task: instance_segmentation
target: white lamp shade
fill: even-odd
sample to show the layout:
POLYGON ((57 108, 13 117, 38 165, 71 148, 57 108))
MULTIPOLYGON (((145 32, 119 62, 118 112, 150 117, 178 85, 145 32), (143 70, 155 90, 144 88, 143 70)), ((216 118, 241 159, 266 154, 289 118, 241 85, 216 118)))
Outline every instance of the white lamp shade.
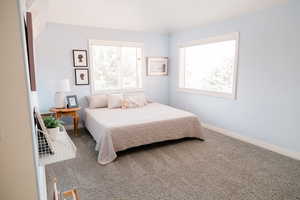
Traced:
POLYGON ((57 85, 57 90, 55 91, 60 92, 69 92, 71 91, 70 86, 70 84, 69 79, 62 79, 64 80, 60 80, 57 85))

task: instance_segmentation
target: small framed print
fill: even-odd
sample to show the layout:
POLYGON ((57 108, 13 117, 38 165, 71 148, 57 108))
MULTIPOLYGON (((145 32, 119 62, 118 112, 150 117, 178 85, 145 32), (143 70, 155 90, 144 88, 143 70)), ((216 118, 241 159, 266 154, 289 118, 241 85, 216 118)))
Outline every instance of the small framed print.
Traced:
POLYGON ((157 76, 168 75, 168 57, 148 57, 147 60, 147 75, 150 76, 157 76))
POLYGON ((88 67, 87 60, 87 50, 73 50, 73 61, 74 67, 88 67))
POLYGON ((89 74, 88 69, 75 69, 75 85, 89 85, 89 74))
POLYGON ((67 98, 67 107, 70 108, 77 108, 78 107, 78 103, 77 96, 76 95, 73 95, 65 97, 67 98))

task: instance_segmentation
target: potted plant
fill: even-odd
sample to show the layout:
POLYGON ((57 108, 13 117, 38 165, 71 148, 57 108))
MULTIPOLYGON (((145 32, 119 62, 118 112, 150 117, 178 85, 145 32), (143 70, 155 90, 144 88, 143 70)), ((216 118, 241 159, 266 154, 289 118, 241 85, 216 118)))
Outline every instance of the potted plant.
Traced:
POLYGON ((55 118, 56 117, 49 116, 47 118, 46 116, 43 120, 49 134, 55 134, 59 133, 59 128, 62 127, 63 122, 62 121, 55 118))

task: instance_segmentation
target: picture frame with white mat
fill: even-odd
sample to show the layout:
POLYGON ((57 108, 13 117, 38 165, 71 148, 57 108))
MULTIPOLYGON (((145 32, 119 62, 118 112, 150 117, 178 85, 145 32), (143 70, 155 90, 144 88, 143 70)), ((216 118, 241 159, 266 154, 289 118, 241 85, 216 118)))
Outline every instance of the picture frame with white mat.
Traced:
POLYGON ((76 70, 75 68, 75 84, 76 86, 85 85, 89 85, 89 70, 87 69, 81 69, 77 68, 76 70))
POLYGON ((75 95, 70 95, 66 97, 67 101, 67 108, 75 108, 79 107, 78 102, 77 96, 75 95))
POLYGON ((148 57, 147 60, 147 76, 167 76, 168 74, 168 57, 148 57))

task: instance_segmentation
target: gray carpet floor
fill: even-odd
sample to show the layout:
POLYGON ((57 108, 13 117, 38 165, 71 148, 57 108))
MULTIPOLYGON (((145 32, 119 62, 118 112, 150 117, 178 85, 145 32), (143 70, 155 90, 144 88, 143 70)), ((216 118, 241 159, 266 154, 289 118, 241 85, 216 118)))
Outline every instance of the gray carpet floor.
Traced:
POLYGON ((95 143, 90 135, 85 129, 80 129, 80 137, 74 137, 70 134, 78 150, 76 158, 71 160, 48 165, 46 171, 49 199, 52 192, 52 179, 57 176, 59 189, 64 190, 77 187, 81 200, 170 200, 221 200, 225 199, 236 200, 287 200, 300 200, 300 162, 260 148, 205 129, 206 142, 194 139, 187 139, 139 147, 118 153, 118 158, 113 163, 103 166, 96 163, 98 153, 94 151, 95 143))

